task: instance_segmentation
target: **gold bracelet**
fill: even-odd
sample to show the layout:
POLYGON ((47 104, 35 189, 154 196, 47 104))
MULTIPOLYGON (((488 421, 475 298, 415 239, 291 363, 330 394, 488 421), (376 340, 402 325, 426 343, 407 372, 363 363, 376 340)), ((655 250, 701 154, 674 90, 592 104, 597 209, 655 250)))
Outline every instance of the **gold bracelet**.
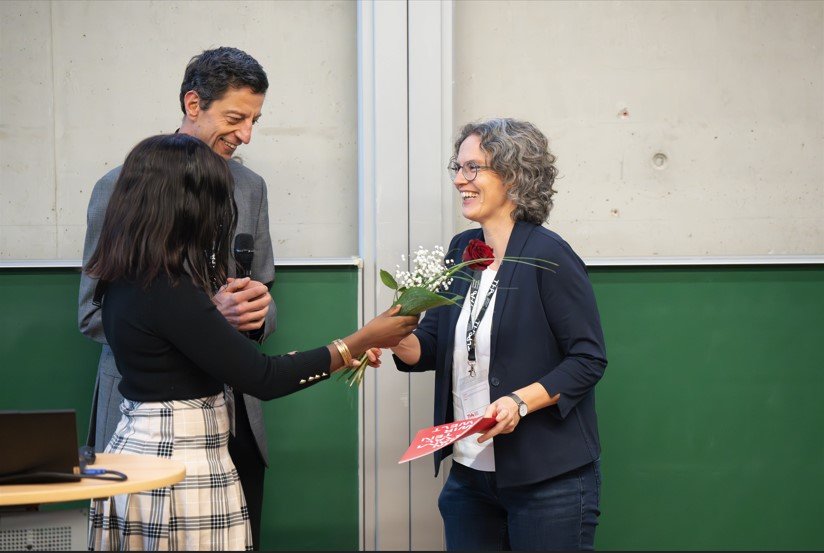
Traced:
POLYGON ((350 351, 348 347, 342 339, 337 339, 336 344, 343 360, 345 365, 350 365, 353 358, 350 351))
POLYGON ((351 365, 352 357, 351 353, 348 347, 343 340, 339 339, 335 339, 333 342, 340 354, 343 360, 345 366, 351 365))

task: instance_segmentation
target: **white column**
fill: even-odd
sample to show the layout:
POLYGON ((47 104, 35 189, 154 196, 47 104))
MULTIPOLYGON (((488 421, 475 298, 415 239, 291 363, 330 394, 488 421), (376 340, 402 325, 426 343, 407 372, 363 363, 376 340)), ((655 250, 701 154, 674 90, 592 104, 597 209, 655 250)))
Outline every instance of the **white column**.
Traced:
MULTIPOLYGON (((365 321, 389 307, 393 294, 379 281, 379 269, 394 270, 403 255, 420 246, 447 245, 452 234, 454 194, 444 171, 450 155, 452 128, 452 3, 414 0, 389 2, 361 0, 358 5, 359 171, 359 253, 364 262, 362 308, 365 321)), ((382 368, 368 373, 361 394, 361 547, 366 550, 443 550, 442 525, 437 509, 437 497, 444 479, 434 477, 430 458, 399 466, 397 461, 418 429, 432 424, 434 373, 408 375, 397 371, 387 351, 382 368)))
MULTIPOLYGON (((363 313, 366 321, 389 307, 393 294, 379 282, 378 269, 394 267, 408 247, 409 236, 408 205, 407 15, 406 2, 376 2, 361 0, 358 6, 359 127, 360 255, 364 259, 363 281, 363 313)), ((382 368, 367 373, 361 393, 362 449, 361 465, 362 483, 362 547, 366 550, 409 549, 409 508, 408 467, 396 463, 408 443, 408 376, 396 371, 387 351, 382 368)))
MULTIPOLYGON (((451 155, 452 130, 452 3, 423 0, 410 0, 408 4, 409 84, 409 177, 410 249, 414 251, 419 245, 429 249, 437 245, 447 247, 452 236, 455 192, 447 175, 446 166, 451 155)), ((410 462, 410 550, 442 550, 444 546, 442 521, 437 506, 437 499, 449 467, 449 462, 443 463, 439 477, 435 478, 431 457, 410 462)), ((433 424, 434 372, 411 374, 409 386, 409 416, 412 436, 419 429, 433 424)))

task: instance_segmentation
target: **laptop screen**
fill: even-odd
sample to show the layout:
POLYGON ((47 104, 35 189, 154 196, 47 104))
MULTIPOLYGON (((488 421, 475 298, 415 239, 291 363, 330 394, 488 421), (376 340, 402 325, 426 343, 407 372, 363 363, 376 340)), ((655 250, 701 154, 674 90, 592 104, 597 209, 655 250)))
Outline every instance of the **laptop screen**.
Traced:
POLYGON ((78 469, 78 445, 76 425, 76 415, 74 410, 44 410, 40 411, 0 411, 0 441, 3 445, 3 453, 0 457, 0 484, 42 483, 79 480, 78 469))

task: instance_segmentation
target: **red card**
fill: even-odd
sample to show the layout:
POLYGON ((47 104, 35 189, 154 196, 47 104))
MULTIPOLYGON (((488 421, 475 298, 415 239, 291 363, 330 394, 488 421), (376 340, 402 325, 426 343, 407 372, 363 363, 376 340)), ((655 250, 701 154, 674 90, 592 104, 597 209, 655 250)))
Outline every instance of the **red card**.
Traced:
POLYGON ((418 432, 409 447, 401 458, 398 464, 422 457, 447 446, 467 436, 485 431, 494 426, 497 421, 493 418, 475 417, 423 429, 418 432))

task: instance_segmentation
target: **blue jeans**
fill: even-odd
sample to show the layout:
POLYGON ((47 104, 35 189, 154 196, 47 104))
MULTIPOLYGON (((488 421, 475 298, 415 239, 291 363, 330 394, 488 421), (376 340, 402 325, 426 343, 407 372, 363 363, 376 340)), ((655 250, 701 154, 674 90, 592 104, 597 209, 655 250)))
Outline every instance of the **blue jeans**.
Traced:
POLYGON ((599 460, 564 474, 530 485, 502 488, 497 487, 495 473, 478 471, 454 462, 437 504, 444 522, 447 550, 593 550, 595 529, 598 523, 601 476, 599 460))

